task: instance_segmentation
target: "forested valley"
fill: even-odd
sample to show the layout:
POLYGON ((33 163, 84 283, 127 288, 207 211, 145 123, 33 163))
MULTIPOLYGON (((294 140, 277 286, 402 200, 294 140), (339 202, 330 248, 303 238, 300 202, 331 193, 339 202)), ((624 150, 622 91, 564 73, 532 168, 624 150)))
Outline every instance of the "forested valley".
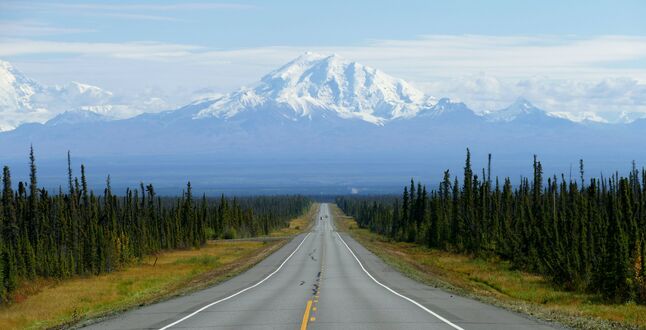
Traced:
POLYGON ((618 174, 586 180, 583 161, 580 161, 578 175, 544 177, 541 161, 534 157, 532 178, 521 178, 520 183, 512 185, 510 178, 491 178, 491 154, 488 167, 479 175, 472 168, 468 149, 462 181, 446 171, 438 188, 429 191, 425 186, 412 180, 400 196, 357 196, 337 198, 337 204, 345 213, 354 217, 359 225, 395 241, 413 242, 434 248, 486 258, 497 257, 510 262, 515 269, 544 275, 556 285, 568 290, 598 293, 607 302, 622 303, 631 301, 646 305, 646 171, 637 169, 634 164, 627 178, 618 174))
POLYGON ((10 169, 4 166, 2 180, 3 186, 0 207, 0 300, 7 302, 10 293, 21 281, 37 277, 66 278, 77 275, 88 275, 112 272, 145 256, 172 249, 200 248, 208 239, 223 238, 238 238, 265 235, 275 229, 287 226, 290 220, 306 211, 312 202, 308 198, 300 196, 266 196, 237 198, 194 196, 189 182, 181 197, 162 197, 157 195, 152 184, 142 184, 135 189, 128 189, 124 195, 117 195, 112 190, 109 176, 102 192, 97 194, 88 188, 84 165, 80 166, 80 178, 74 176, 69 154, 66 188, 60 188, 54 193, 38 186, 35 158, 33 148, 30 153, 30 173, 29 182, 18 182, 16 186, 12 181, 10 169))

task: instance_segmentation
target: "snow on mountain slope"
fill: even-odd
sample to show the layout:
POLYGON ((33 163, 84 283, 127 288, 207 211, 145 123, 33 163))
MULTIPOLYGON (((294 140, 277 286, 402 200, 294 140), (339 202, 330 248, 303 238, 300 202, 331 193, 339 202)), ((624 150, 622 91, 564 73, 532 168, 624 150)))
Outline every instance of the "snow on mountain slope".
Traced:
MULTIPOLYGON (((598 117, 586 113, 580 118, 567 113, 549 113, 536 107, 522 97, 505 109, 477 114, 463 103, 444 98, 439 100, 427 95, 404 81, 388 75, 379 70, 345 59, 337 55, 323 55, 308 52, 267 74, 251 87, 245 87, 226 95, 213 95, 211 91, 205 90, 209 95, 178 109, 175 113, 146 117, 147 122, 156 121, 162 122, 171 118, 199 119, 216 118, 225 122, 235 120, 246 125, 246 129, 265 127, 278 123, 311 123, 319 118, 338 123, 346 119, 383 126, 393 121, 404 122, 422 117, 425 126, 429 122, 453 124, 482 122, 507 123, 544 126, 561 123, 603 121, 598 117)), ((34 122, 43 123, 66 111, 89 111, 110 119, 125 119, 144 113, 170 109, 171 105, 149 93, 130 99, 118 97, 98 87, 74 82, 61 86, 43 86, 25 76, 8 63, 0 61, 0 131, 13 129, 23 123, 34 122)))
MULTIPOLYGON (((38 103, 38 95, 53 96, 63 104, 70 104, 62 94, 74 101, 78 109, 87 111, 54 112, 45 108, 45 125, 25 125, 9 132, 0 132, 0 149, 5 157, 21 158, 32 143, 42 157, 59 157, 69 150, 85 156, 104 157, 108 155, 134 157, 166 155, 183 159, 201 159, 206 155, 219 159, 249 160, 258 164, 273 160, 344 159, 350 162, 410 159, 418 163, 433 163, 449 154, 461 159, 466 148, 499 154, 503 157, 515 158, 524 166, 533 153, 556 159, 569 160, 572 155, 615 160, 634 153, 644 141, 643 134, 646 120, 637 121, 631 125, 581 124, 553 116, 522 99, 500 111, 478 115, 462 102, 445 98, 435 100, 402 81, 360 64, 347 61, 337 56, 325 56, 308 53, 265 75, 256 85, 224 95, 212 95, 177 109, 156 113, 148 113, 122 120, 110 120, 119 111, 127 112, 131 108, 119 105, 116 97, 105 91, 80 84, 55 90, 38 85, 25 77, 12 76, 5 85, 11 87, 11 100, 18 100, 21 94, 28 101, 11 113, 36 112, 34 105, 55 103, 38 103)), ((153 97, 156 93, 145 93, 153 107, 164 101, 153 97)), ((0 121, 7 119, 2 111, 0 121)))
POLYGON ((575 116, 570 114, 556 113, 548 112, 535 106, 527 100, 523 98, 518 98, 514 103, 503 109, 495 111, 488 111, 482 114, 487 121, 495 123, 507 123, 538 126, 548 127, 556 125, 566 125, 587 122, 598 121, 598 118, 590 116, 581 117, 581 115, 575 116))
POLYGON ((4 108, 13 109, 24 108, 30 110, 34 110, 30 101, 31 97, 38 93, 42 93, 45 89, 44 87, 24 75, 16 69, 8 62, 0 61, 0 105, 4 108))
POLYGON ((487 112, 483 115, 490 121, 495 122, 510 122, 528 117, 538 117, 549 116, 548 113, 543 110, 538 108, 532 104, 527 100, 523 98, 518 98, 516 101, 506 108, 499 110, 495 111, 487 112))
POLYGON ((560 118, 566 119, 573 122, 582 123, 609 123, 609 121, 604 118, 593 112, 581 112, 577 113, 565 112, 551 112, 550 115, 560 118))
POLYGON ((12 130, 24 123, 44 123, 60 114, 70 111, 75 112, 79 111, 96 113, 106 120, 128 118, 144 112, 153 112, 169 108, 165 101, 159 98, 147 96, 141 99, 122 99, 115 97, 113 93, 94 86, 77 82, 73 82, 60 86, 45 86, 28 77, 21 72, 8 62, 0 61, 0 131, 12 130))
POLYGON ((47 117, 47 110, 31 102, 35 95, 42 94, 46 89, 42 86, 24 75, 16 69, 8 62, 0 61, 0 131, 9 130, 14 128, 29 118, 34 118, 43 122, 47 117))
POLYGON ((195 118, 215 117, 220 118, 231 118, 246 110, 261 108, 283 109, 282 114, 289 119, 311 118, 329 113, 346 119, 357 118, 378 125, 395 118, 411 118, 423 109, 431 107, 435 104, 435 99, 427 96, 406 82, 392 77, 380 71, 358 63, 349 61, 337 55, 326 56, 308 52, 265 76, 253 88, 244 88, 222 97, 210 99, 209 106, 196 114, 195 118))
POLYGON ((88 111, 78 110, 76 111, 66 111, 47 121, 45 125, 49 126, 68 125, 72 125, 84 123, 101 122, 110 120, 110 118, 94 112, 88 111))
POLYGON ((53 92, 59 95, 60 98, 68 103, 74 103, 80 105, 89 106, 99 104, 108 104, 113 96, 113 92, 106 91, 98 87, 76 82, 72 82, 63 86, 56 86, 52 88, 53 92))
POLYGON ((435 105, 420 112, 417 116, 426 117, 437 120, 438 119, 442 119, 456 122, 467 121, 474 119, 478 120, 482 119, 482 117, 469 108, 465 103, 454 101, 448 98, 440 98, 435 105))

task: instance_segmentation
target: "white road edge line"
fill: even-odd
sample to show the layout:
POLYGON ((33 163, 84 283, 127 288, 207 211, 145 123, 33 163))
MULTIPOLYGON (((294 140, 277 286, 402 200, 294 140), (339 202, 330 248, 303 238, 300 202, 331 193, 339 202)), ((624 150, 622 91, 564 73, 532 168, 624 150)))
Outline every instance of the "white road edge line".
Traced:
POLYGON ((366 270, 361 262, 343 239, 337 231, 336 233, 341 241, 346 247, 350 252, 365 273, 376 283, 392 293, 414 304, 423 310, 430 314, 434 316, 448 325, 458 330, 464 330, 464 329, 453 323, 419 303, 414 300, 403 295, 395 291, 389 287, 383 284, 378 281, 366 270))
POLYGON ((229 296, 216 301, 209 304, 180 319, 161 328, 158 330, 165 330, 170 328, 192 317, 206 309, 217 304, 230 299, 243 293, 258 286, 277 273, 298 250, 305 241, 310 235, 310 231, 303 239, 292 253, 282 262, 278 268, 266 277, 260 281, 253 285, 235 293, 229 296))

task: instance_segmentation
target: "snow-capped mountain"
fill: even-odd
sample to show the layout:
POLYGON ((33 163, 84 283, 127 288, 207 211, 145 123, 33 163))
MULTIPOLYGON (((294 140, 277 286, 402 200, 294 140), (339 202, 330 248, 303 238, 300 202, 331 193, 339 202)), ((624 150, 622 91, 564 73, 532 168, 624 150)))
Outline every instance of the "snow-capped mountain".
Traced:
MULTIPOLYGON (((439 100, 424 93, 405 81, 388 75, 381 71, 336 55, 324 55, 308 52, 262 77, 256 84, 227 94, 216 94, 207 89, 200 93, 203 97, 177 110, 177 114, 167 115, 163 118, 179 117, 197 120, 205 119, 254 121, 262 125, 278 121, 289 122, 310 121, 322 118, 333 120, 354 119, 381 126, 393 121, 425 119, 439 121, 485 121, 495 123, 514 123, 528 125, 548 125, 556 123, 603 123, 607 121, 593 113, 545 112, 521 97, 505 109, 477 114, 465 104, 445 98, 439 100)), ((149 93, 136 96, 132 99, 125 99, 98 87, 75 82, 60 86, 44 86, 24 75, 8 63, 0 61, 0 131, 13 129, 23 123, 44 123, 58 115, 68 111, 84 111, 100 114, 105 120, 130 118, 139 114, 166 110, 172 107, 161 98, 149 93)))
POLYGON ((0 61, 0 115, 0 130, 11 130, 24 123, 43 123, 66 111, 83 110, 99 113, 103 115, 110 116, 112 93, 95 86, 74 82, 61 86, 45 86, 30 78, 25 75, 8 62, 0 61))
POLYGON ((242 112, 259 108, 279 110, 283 116, 291 120, 331 115, 346 119, 355 118, 380 125, 392 119, 413 117, 423 110, 431 107, 436 103, 434 98, 429 97, 403 80, 394 78, 376 69, 343 58, 337 55, 328 56, 312 53, 306 53, 263 77, 260 82, 250 88, 243 88, 226 96, 197 101, 208 106, 197 113, 194 118, 232 118, 242 112))
POLYGON ((56 86, 52 88, 62 100, 68 103, 73 103, 84 106, 90 106, 98 104, 108 104, 113 96, 113 92, 106 91, 98 87, 76 82, 72 82, 63 86, 56 86))
POLYGON ((466 105, 466 103, 454 101, 448 98, 442 98, 435 104, 428 108, 424 109, 417 114, 417 117, 425 117, 434 120, 454 121, 455 122, 477 120, 483 119, 466 105))
POLYGON ((534 118, 542 118, 551 116, 545 111, 538 108, 524 98, 519 98, 508 107, 496 111, 486 112, 484 115, 490 122, 509 122, 534 118))
POLYGON ((30 98, 37 93, 41 93, 45 90, 41 85, 25 76, 15 68, 9 62, 0 61, 0 103, 4 107, 15 109, 20 108, 32 109, 30 98))
POLYGON ((593 112, 581 112, 577 113, 565 112, 551 112, 550 115, 560 118, 566 119, 573 122, 582 123, 609 123, 608 120, 593 112))
POLYGON ((24 75, 16 69, 8 62, 0 61, 0 112, 1 116, 0 123, 0 131, 12 129, 16 127, 30 118, 42 121, 48 119, 47 110, 32 101, 38 95, 44 95, 46 88, 24 75))
MULTIPOLYGON (((587 116, 581 123, 542 110, 521 98, 505 109, 479 115, 463 103, 446 98, 436 99, 426 95, 409 84, 377 70, 334 56, 326 56, 308 53, 267 74, 256 84, 225 95, 215 95, 209 90, 203 90, 208 96, 174 110, 141 114, 131 118, 112 120, 119 111, 126 113, 136 107, 126 105, 108 92, 79 84, 57 88, 45 87, 15 73, 3 75, 1 123, 24 113, 31 123, 35 117, 41 124, 28 124, 7 132, 0 132, 0 147, 4 159, 13 159, 22 167, 28 147, 33 144, 40 159, 49 159, 59 165, 69 149, 73 154, 93 162, 107 174, 141 178, 155 182, 170 180, 175 187, 189 176, 204 185, 261 186, 275 188, 305 178, 318 185, 351 170, 353 174, 334 181, 334 185, 356 185, 359 177, 380 181, 390 177, 396 185, 410 177, 413 167, 422 178, 450 169, 453 174, 460 173, 465 149, 471 148, 475 160, 484 160, 488 151, 503 160, 500 165, 506 175, 526 175, 534 153, 549 159, 560 168, 545 168, 546 173, 562 171, 580 159, 596 161, 597 166, 586 164, 586 169, 596 172, 635 160, 640 164, 646 162, 645 139, 646 118, 627 124, 588 123, 594 118, 587 116), (44 106, 57 103, 40 101, 40 95, 51 96, 62 104, 74 104, 73 108, 55 112, 44 106), (262 182, 267 177, 277 178, 272 183, 262 182), (256 167, 244 169, 246 163, 256 167), (119 160, 105 163, 106 158, 119 160), (149 177, 157 172, 161 177, 149 177), (138 172, 135 164, 142 164, 138 172)), ((141 104, 153 108, 166 103, 152 93, 145 93, 141 104)))
POLYGON ((67 112, 90 112, 95 113, 107 120, 128 118, 144 112, 157 111, 161 109, 168 109, 168 105, 160 98, 150 97, 139 100, 123 100, 117 97, 111 92, 98 87, 73 81, 64 85, 49 86, 43 85, 28 77, 8 62, 0 60, 0 131, 12 130, 24 123, 44 123, 60 114, 67 112))
POLYGON ((45 125, 49 126, 68 125, 74 125, 78 124, 89 123, 102 122, 111 120, 111 118, 92 111, 77 110, 75 111, 67 111, 62 113, 47 121, 45 125))

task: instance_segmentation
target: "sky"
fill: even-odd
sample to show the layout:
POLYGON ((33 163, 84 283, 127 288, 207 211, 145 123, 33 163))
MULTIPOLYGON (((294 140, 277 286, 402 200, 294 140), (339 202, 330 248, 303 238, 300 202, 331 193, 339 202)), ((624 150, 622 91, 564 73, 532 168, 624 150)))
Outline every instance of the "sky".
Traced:
POLYGON ((253 83, 266 73, 307 51, 336 54, 382 70, 389 74, 406 80, 431 95, 458 99, 478 111, 489 111, 501 108, 522 96, 546 110, 580 116, 600 114, 613 120, 625 112, 646 112, 646 1, 545 0, 539 1, 430 1, 243 1, 217 2, 195 1, 16 1, 0 0, 0 59, 10 62, 29 76, 45 84, 60 84, 76 81, 92 84, 123 95, 158 95, 177 106, 202 93, 225 93, 253 83))

